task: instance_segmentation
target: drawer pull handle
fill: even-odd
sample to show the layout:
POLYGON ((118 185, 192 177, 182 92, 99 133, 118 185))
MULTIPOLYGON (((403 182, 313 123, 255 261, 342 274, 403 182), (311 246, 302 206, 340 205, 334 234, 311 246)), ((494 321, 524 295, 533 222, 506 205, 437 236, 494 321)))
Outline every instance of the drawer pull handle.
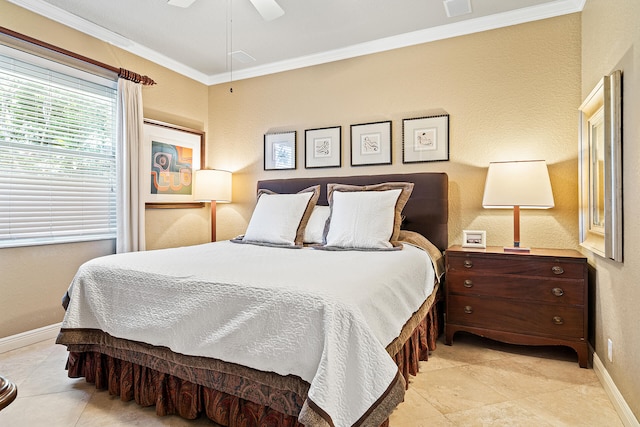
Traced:
POLYGON ((553 274, 560 275, 564 273, 564 269, 560 266, 553 266, 551 269, 553 273, 553 274))
POLYGON ((556 325, 563 325, 564 323, 564 321, 562 317, 558 316, 554 316, 553 319, 553 323, 556 325))
POLYGON ((467 306, 464 307, 464 312, 465 314, 469 314, 473 313, 473 309, 472 307, 467 305, 467 306))
POLYGON ((467 288, 471 288, 473 287, 473 283, 472 280, 467 279, 465 280, 464 281, 463 286, 467 288))
POLYGON ((557 287, 552 289, 552 294, 557 297, 560 297, 564 295, 564 292, 562 288, 559 288, 557 287))
POLYGON ((467 268, 471 268, 473 266, 473 262, 470 260, 464 260, 464 267, 467 268))

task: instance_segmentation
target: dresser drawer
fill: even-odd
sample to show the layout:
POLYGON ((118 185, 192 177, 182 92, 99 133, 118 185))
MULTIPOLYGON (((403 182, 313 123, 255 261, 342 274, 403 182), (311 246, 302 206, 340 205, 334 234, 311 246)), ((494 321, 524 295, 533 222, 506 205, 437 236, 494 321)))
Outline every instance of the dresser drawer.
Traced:
POLYGON ((461 272, 465 271, 469 272, 489 274, 503 274, 555 278, 584 279, 586 264, 583 262, 572 262, 568 259, 556 258, 538 258, 526 257, 515 255, 505 255, 499 258, 493 257, 486 257, 481 254, 475 253, 470 254, 457 254, 448 257, 448 263, 447 267, 449 272, 461 272))
POLYGON ((584 282, 581 280, 525 277, 510 275, 476 274, 470 271, 456 271, 448 272, 446 284, 450 293, 469 295, 479 295, 533 301, 572 305, 584 305, 584 282))
POLYGON ((447 323, 466 325, 481 328, 519 333, 534 334, 568 338, 584 338, 584 312, 582 307, 565 306, 552 304, 527 303, 498 299, 458 295, 448 295, 447 308, 447 323))

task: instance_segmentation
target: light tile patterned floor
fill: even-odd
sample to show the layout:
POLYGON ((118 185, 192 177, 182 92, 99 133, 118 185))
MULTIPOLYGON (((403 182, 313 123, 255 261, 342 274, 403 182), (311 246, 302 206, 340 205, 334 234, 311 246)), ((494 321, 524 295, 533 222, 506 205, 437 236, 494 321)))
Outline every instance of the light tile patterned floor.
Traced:
MULTIPOLYGON (((403 403, 395 410, 390 420, 391 427, 478 426, 623 426, 593 370, 579 368, 576 355, 570 348, 512 346, 462 333, 455 336, 453 346, 446 346, 441 341, 428 362, 421 362, 421 373, 412 379, 403 403)), ((0 426, 12 427, 129 426, 212 426, 216 425, 203 417, 194 421, 184 420, 176 416, 158 417, 154 408, 141 408, 133 402, 123 402, 104 391, 98 391, 82 379, 68 379, 64 367, 67 349, 48 341, 0 354, 0 373, 18 384, 18 398, 0 413, 0 426)))

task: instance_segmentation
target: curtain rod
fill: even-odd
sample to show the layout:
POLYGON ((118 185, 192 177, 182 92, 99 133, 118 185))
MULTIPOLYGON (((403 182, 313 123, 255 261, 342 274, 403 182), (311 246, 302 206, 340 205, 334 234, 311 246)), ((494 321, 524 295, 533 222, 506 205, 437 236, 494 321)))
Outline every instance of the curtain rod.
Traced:
POLYGON ((0 33, 2 33, 17 39, 64 55, 110 71, 115 73, 121 78, 145 85, 152 85, 156 84, 155 81, 147 76, 143 75, 121 68, 114 67, 59 47, 0 26, 0 33))

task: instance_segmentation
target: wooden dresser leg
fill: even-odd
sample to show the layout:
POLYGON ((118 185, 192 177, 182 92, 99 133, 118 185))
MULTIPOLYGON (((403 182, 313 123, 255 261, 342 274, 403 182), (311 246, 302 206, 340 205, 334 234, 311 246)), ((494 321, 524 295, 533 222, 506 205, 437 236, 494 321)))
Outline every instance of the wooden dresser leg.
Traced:
POLYGON ((579 366, 582 368, 588 368, 588 347, 586 343, 583 345, 578 345, 574 346, 574 348, 577 353, 579 366))
POLYGON ((445 324, 445 344, 450 346, 452 345, 453 335, 455 331, 452 330, 452 328, 448 327, 445 324))

